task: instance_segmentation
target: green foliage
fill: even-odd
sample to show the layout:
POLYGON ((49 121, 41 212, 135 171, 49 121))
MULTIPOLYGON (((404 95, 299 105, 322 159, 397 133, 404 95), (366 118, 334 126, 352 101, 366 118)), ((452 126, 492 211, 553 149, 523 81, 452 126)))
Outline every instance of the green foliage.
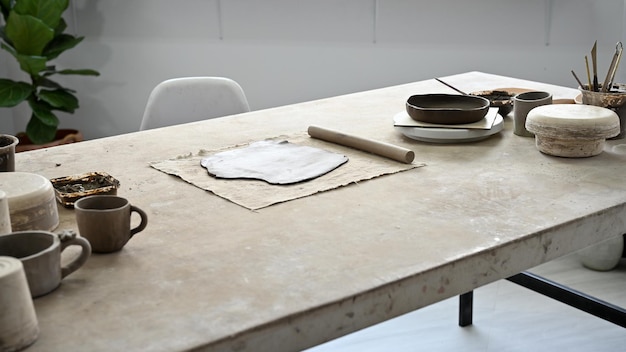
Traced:
POLYGON ((13 107, 26 101, 33 112, 26 128, 26 133, 33 143, 45 143, 51 141, 55 136, 59 121, 54 111, 73 113, 79 106, 78 100, 71 89, 64 87, 49 78, 55 74, 68 75, 98 76, 99 72, 89 69, 68 69, 58 70, 49 62, 68 50, 73 48, 82 41, 84 37, 76 37, 64 32, 67 26, 62 16, 69 5, 69 0, 0 0, 0 12, 6 25, 0 27, 0 48, 10 53, 19 64, 20 68, 30 79, 30 83, 0 78, 0 107, 13 107))

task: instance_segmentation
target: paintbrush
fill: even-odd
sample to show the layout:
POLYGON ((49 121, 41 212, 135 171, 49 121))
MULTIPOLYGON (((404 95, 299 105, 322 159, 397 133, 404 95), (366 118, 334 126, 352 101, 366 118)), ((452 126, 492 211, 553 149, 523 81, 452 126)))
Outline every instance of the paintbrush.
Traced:
POLYGON ((575 73, 574 70, 571 70, 571 72, 575 79, 578 83, 580 85, 581 89, 584 89, 584 86, 580 80, 575 73))
POLYGON ((617 71, 622 54, 623 50, 623 46, 621 42, 616 43, 616 50, 609 68, 602 90, 604 92, 610 92, 612 87, 614 78, 617 71))
POLYGON ((585 56, 585 61, 587 77, 588 83, 587 90, 592 90, 592 85, 590 71, 589 65, 588 58, 589 57, 585 56))
POLYGON ((597 41, 596 39, 592 48, 591 53, 592 62, 593 74, 593 91, 597 92, 599 87, 598 88, 597 68, 597 41))

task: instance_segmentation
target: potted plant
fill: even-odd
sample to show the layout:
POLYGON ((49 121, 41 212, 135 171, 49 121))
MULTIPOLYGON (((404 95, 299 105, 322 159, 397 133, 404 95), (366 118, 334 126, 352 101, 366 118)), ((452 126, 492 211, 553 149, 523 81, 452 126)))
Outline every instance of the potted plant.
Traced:
POLYGON ((0 79, 0 107, 13 107, 26 101, 32 112, 25 132, 27 137, 35 144, 42 144, 52 141, 55 137, 60 122, 54 111, 72 113, 80 106, 73 90, 62 86, 50 78, 54 75, 81 75, 98 76, 99 72, 89 69, 59 69, 49 63, 65 51, 73 48, 85 38, 78 37, 65 33, 67 25, 62 16, 69 5, 69 0, 0 0, 0 9, 4 23, 0 28, 0 47, 10 53, 17 61, 21 70, 29 77, 30 82, 16 81, 9 79, 0 79))

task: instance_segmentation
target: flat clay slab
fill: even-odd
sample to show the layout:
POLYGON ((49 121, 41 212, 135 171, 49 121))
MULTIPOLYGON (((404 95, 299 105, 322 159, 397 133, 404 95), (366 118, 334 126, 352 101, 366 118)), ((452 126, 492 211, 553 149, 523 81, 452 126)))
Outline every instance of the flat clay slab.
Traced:
POLYGON ((273 141, 267 140, 253 143, 246 147, 221 152, 201 160, 201 166, 207 169, 209 174, 218 178, 239 179, 256 179, 263 180, 271 184, 290 184, 310 180, 330 172, 348 161, 347 156, 312 147, 292 144, 287 141, 273 141))

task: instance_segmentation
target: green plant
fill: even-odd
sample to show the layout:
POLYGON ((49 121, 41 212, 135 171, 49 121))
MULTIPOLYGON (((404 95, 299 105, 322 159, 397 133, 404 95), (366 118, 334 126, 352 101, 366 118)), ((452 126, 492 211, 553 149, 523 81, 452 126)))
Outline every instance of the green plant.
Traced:
POLYGON ((49 62, 80 43, 85 37, 76 37, 66 33, 67 24, 62 16, 69 5, 69 0, 0 0, 0 10, 5 23, 0 28, 0 47, 10 53, 18 62, 21 70, 29 76, 30 83, 0 78, 0 107, 13 107, 26 100, 31 110, 31 116, 26 128, 26 134, 34 143, 39 144, 53 140, 60 122, 54 111, 73 113, 79 106, 74 90, 64 87, 49 78, 55 74, 66 75, 86 75, 95 76, 99 75, 98 71, 87 69, 74 70, 70 69, 57 70, 56 66, 48 64, 49 62))

